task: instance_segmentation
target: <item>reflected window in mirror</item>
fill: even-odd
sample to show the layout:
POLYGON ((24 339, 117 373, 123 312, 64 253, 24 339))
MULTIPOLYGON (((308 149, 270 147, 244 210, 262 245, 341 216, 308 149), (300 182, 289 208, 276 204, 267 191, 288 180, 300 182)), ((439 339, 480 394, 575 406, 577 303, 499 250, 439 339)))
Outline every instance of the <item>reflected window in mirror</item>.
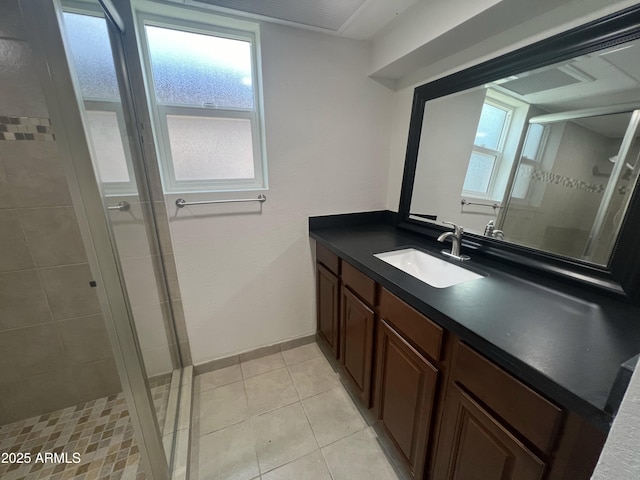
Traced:
POLYGON ((530 124, 527 129, 523 148, 519 166, 517 171, 512 190, 511 199, 522 200, 526 200, 530 192, 529 188, 534 171, 541 161, 541 154, 546 143, 548 129, 543 125, 537 124, 530 124))
POLYGON ((512 112, 511 108, 485 100, 481 112, 480 118, 476 132, 472 151, 463 186, 463 192, 473 196, 484 197, 490 196, 490 190, 501 159, 507 130, 509 126, 512 112))
POLYGON ((466 197, 492 200, 501 204, 508 187, 509 177, 512 170, 529 105, 514 98, 500 93, 492 89, 488 89, 483 102, 461 194, 466 197))
POLYGON ((480 86, 425 102, 410 210, 411 218, 439 222, 446 220, 463 225, 468 232, 485 235, 489 223, 504 236, 503 241, 599 265, 607 265, 615 244, 637 176, 634 171, 640 149, 634 140, 637 128, 632 119, 632 112, 640 106, 640 69, 633 83, 629 79, 629 68, 615 62, 619 55, 640 60, 640 45, 622 49, 616 48, 579 56, 570 60, 491 82, 480 86), (611 162, 614 157, 621 166, 611 162))

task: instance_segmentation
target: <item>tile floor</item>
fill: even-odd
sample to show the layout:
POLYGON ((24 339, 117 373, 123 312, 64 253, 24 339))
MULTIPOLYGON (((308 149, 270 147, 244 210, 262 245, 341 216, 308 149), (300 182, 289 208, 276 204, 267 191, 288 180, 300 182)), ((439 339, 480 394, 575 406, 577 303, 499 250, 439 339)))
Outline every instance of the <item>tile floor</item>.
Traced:
POLYGON ((53 463, 33 462, 29 464, 0 464, 0 477, 4 480, 26 480, 47 479, 54 480, 75 479, 94 480, 119 479, 144 480, 144 473, 139 470, 139 451, 135 440, 124 397, 120 394, 89 402, 85 404, 30 418, 0 427, 0 452, 31 452, 34 461, 38 452, 66 452, 70 458, 73 452, 80 453, 80 463, 53 463))
MULTIPOLYGON (((76 479, 81 480, 146 480, 139 461, 140 457, 124 397, 121 393, 39 416, 0 426, 0 452, 30 452, 34 461, 38 452, 68 453, 70 462, 75 451, 80 455, 80 463, 70 463, 32 462, 28 464, 0 463, 0 479, 5 480, 37 480, 41 479, 56 480, 76 479)), ((164 420, 170 384, 163 381, 153 385, 151 389, 155 408, 162 426, 164 420)))
POLYGON ((398 480, 397 476, 379 444, 375 433, 359 413, 334 371, 316 344, 313 343, 197 376, 195 378, 190 479, 195 480, 306 480, 398 480))
POLYGON ((169 396, 171 387, 171 377, 165 377, 165 378, 153 381, 149 383, 157 420, 161 430, 164 425, 166 417, 169 400, 169 396))

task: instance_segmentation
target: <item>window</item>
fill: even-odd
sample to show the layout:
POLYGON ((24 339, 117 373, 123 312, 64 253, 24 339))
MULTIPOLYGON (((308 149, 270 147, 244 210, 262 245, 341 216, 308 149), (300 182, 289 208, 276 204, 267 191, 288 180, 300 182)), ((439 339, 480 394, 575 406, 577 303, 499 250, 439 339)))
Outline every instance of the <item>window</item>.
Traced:
POLYGON ((498 172, 507 133, 511 119, 513 109, 492 100, 486 99, 483 105, 475 137, 471 155, 463 187, 463 193, 478 197, 491 197, 491 190, 498 172))
POLYGON ((539 168, 546 138, 546 134, 547 130, 545 126, 538 123, 532 123, 527 130, 527 136, 525 137, 524 144, 520 158, 520 162, 511 194, 511 197, 522 200, 527 198, 529 194, 529 186, 531 183, 531 178, 536 169, 539 168))
POLYGON ((105 185, 106 193, 135 193, 136 189, 134 184, 130 154, 123 141, 127 136, 123 112, 119 103, 89 101, 85 101, 85 111, 88 123, 89 136, 96 159, 100 181, 105 185))
POLYGON ((169 193, 192 191, 222 191, 257 189, 267 188, 264 142, 257 49, 257 26, 251 31, 240 30, 165 19, 143 15, 140 30, 144 32, 143 53, 160 157, 164 188, 169 193))
POLYGON ((127 136, 107 27, 105 19, 94 12, 67 11, 63 13, 66 32, 85 109, 88 131, 88 138, 92 149, 97 175, 106 194, 135 194, 137 190, 134 179, 130 153, 127 144, 123 141, 127 136))
POLYGON ((527 198, 529 194, 529 189, 533 173, 541 165, 541 159, 547 134, 547 128, 541 124, 529 124, 518 168, 511 195, 512 198, 523 200, 527 198))

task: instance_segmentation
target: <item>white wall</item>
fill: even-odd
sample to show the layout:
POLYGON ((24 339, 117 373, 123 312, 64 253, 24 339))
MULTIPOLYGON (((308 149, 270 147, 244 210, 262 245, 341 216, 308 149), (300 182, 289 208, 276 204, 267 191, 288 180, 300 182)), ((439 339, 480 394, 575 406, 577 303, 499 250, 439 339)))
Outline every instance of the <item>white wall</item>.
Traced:
POLYGON ((428 2, 423 1, 418 2, 408 9, 391 25, 375 36, 372 46, 370 68, 371 73, 379 71, 441 35, 482 12, 500 2, 502 0, 459 0, 455 2, 448 0, 433 0, 428 2))
POLYGON ((491 209, 472 207, 461 208, 463 186, 487 90, 478 89, 464 94, 440 98, 430 102, 425 111, 421 136, 421 147, 419 151, 410 212, 437 215, 437 222, 448 221, 463 225, 466 231, 483 232, 488 221, 496 218, 491 209))
POLYGON ((640 476, 640 458, 638 454, 640 443, 640 368, 636 368, 622 402, 621 407, 614 421, 602 453, 591 480, 637 480, 640 476))
MULTIPOLYGON (((315 299, 312 248, 308 233, 308 216, 385 209, 391 124, 392 93, 367 77, 368 54, 365 43, 264 23, 261 31, 268 164, 270 186, 261 214, 258 204, 196 206, 176 210, 174 196, 168 198, 171 229, 193 361, 197 364, 315 332, 315 299)), ((224 198, 255 197, 256 192, 227 194, 224 198)))

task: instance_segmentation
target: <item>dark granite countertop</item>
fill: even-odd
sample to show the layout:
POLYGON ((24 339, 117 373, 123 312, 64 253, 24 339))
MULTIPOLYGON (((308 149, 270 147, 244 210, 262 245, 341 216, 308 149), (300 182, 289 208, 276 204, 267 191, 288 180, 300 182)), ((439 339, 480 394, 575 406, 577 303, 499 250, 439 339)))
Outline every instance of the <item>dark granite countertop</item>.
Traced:
POLYGON ((432 287, 373 256, 373 254, 407 247, 411 247, 438 255, 443 245, 383 222, 366 223, 360 220, 351 223, 341 215, 338 222, 332 222, 330 217, 310 218, 310 236, 369 276, 385 288, 460 338, 512 374, 564 407, 578 414, 600 429, 608 431, 613 415, 605 406, 621 364, 640 352, 640 309, 608 296, 524 271, 477 256, 464 264, 467 268, 479 270, 486 274, 485 278, 442 289, 432 287))

